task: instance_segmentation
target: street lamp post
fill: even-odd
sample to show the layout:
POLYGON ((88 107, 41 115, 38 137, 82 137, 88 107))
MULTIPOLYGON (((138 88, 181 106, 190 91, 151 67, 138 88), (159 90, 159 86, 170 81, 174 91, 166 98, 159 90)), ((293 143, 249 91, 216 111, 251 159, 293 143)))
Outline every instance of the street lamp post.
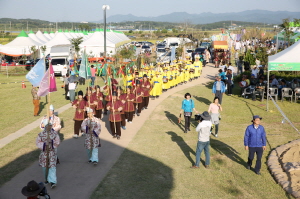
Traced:
POLYGON ((102 8, 104 12, 104 58, 106 61, 106 10, 109 10, 110 9, 109 5, 103 5, 102 8))

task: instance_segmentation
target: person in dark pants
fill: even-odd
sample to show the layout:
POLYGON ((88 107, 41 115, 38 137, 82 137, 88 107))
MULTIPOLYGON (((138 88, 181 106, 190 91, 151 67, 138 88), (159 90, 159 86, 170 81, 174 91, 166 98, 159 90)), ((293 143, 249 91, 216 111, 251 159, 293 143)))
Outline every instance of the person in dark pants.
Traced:
POLYGON ((263 153, 264 150, 266 150, 266 133, 264 128, 260 123, 262 118, 257 115, 254 115, 252 120, 253 124, 249 125, 246 129, 244 137, 244 142, 245 150, 248 150, 249 152, 247 165, 247 169, 251 170, 252 163, 255 154, 256 152, 256 163, 255 168, 254 170, 257 175, 262 175, 260 174, 261 164, 261 160, 263 153))
POLYGON ((68 100, 69 100, 69 96, 67 96, 67 95, 69 91, 69 84, 68 77, 69 79, 69 74, 67 73, 64 79, 64 83, 65 95, 65 99, 68 100))
POLYGON ((232 70, 230 69, 227 70, 227 76, 226 74, 227 80, 227 92, 230 97, 232 94, 233 83, 232 78, 233 77, 232 74, 232 70))
POLYGON ((73 120, 74 118, 74 133, 73 137, 76 138, 80 137, 79 136, 79 132, 81 131, 81 127, 82 123, 85 118, 85 112, 86 102, 83 98, 83 92, 80 90, 78 93, 78 99, 77 99, 73 101, 72 106, 75 110, 76 108, 75 114, 73 120))
POLYGON ((223 81, 220 80, 222 79, 218 76, 216 76, 216 80, 213 85, 212 92, 212 94, 219 98, 219 104, 222 104, 222 98, 224 92, 225 94, 226 89, 225 85, 223 81))
POLYGON ((119 140, 121 136, 121 112, 123 109, 123 105, 121 101, 119 100, 117 100, 117 92, 115 91, 113 92, 112 93, 112 101, 108 102, 107 106, 107 110, 110 111, 109 119, 111 131, 111 133, 113 136, 113 138, 117 138, 119 140))
POLYGON ((182 110, 184 110, 185 126, 184 134, 185 133, 187 133, 187 131, 190 131, 190 120, 192 115, 192 111, 196 111, 194 112, 198 113, 195 108, 194 102, 191 98, 191 94, 190 93, 186 93, 184 96, 185 98, 182 102, 182 104, 180 114, 182 114, 182 110))

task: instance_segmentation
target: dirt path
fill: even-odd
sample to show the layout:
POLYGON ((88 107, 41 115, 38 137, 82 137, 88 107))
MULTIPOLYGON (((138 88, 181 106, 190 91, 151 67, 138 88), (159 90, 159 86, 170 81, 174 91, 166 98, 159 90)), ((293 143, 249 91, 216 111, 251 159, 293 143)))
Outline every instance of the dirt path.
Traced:
MULTIPOLYGON (((122 131, 122 136, 120 140, 113 139, 107 128, 107 116, 101 121, 102 131, 100 135, 102 146, 99 150, 99 162, 97 166, 94 166, 87 163, 87 155, 83 146, 84 138, 82 137, 78 139, 68 139, 63 141, 58 149, 58 155, 61 161, 61 164, 57 166, 57 178, 58 180, 56 189, 50 189, 49 184, 47 188, 52 198, 58 199, 73 198, 88 198, 103 179, 135 135, 139 130, 152 112, 160 103, 170 95, 193 86, 199 85, 200 86, 205 83, 211 81, 217 73, 217 69, 212 67, 212 64, 209 65, 203 68, 203 73, 200 79, 188 83, 169 90, 161 95, 159 99, 151 100, 148 109, 143 111, 142 112, 140 117, 135 117, 132 124, 127 124, 127 130, 122 131)), ((21 193, 22 186, 25 186, 28 181, 33 180, 38 182, 43 181, 42 171, 38 164, 38 160, 29 167, 17 175, 10 181, 3 185, 0 189, 0 198, 7 199, 24 198, 21 193)))

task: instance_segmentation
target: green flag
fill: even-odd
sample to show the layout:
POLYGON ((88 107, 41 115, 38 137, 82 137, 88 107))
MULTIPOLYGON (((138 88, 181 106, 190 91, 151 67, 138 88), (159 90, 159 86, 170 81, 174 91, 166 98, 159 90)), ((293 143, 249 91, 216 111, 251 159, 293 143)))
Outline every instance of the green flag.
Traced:
POLYGON ((85 50, 82 56, 82 59, 79 71, 79 76, 85 78, 85 79, 89 79, 91 77, 91 73, 90 68, 88 65, 88 62, 86 53, 85 50))

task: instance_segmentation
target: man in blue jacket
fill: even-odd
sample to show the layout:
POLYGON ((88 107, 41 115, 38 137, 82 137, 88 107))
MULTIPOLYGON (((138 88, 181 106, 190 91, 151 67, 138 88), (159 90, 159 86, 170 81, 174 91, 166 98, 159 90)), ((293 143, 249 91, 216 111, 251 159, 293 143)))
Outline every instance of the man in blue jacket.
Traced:
POLYGON ((255 115, 252 120, 253 124, 249 125, 246 129, 244 138, 244 142, 245 150, 249 150, 248 162, 246 163, 248 164, 247 169, 251 169, 252 162, 254 158, 254 154, 256 153, 257 158, 255 168, 255 173, 260 176, 261 161, 262 155, 264 150, 266 150, 266 133, 264 128, 260 123, 260 122, 262 118, 257 115, 255 115))
POLYGON ((225 94, 226 88, 225 84, 222 80, 221 82, 221 78, 218 76, 216 76, 216 80, 213 85, 212 92, 212 93, 216 95, 214 96, 219 98, 219 104, 222 104, 222 97, 224 92, 225 94))

